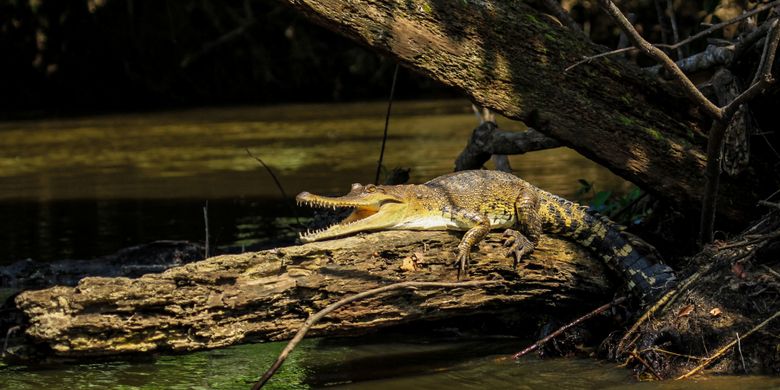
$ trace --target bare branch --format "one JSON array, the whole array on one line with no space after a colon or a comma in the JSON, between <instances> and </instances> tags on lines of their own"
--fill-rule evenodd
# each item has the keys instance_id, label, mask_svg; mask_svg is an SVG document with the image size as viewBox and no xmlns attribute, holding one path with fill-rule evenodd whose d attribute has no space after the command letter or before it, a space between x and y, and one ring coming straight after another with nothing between
<instances>
[{"instance_id":1,"label":"bare branch","mask_svg":"<svg viewBox=\"0 0 780 390\"><path fill-rule=\"evenodd\" d=\"M600 0L600 3L626 33L634 43L634 45L647 54L661 62L665 69L679 82L689 99L698 105L711 117L716 120L721 120L723 113L717 106L707 99L685 75L672 59L661 50L643 39L613 2L609 0Z\"/></svg>"},{"instance_id":2,"label":"bare branch","mask_svg":"<svg viewBox=\"0 0 780 390\"><path fill-rule=\"evenodd\" d=\"M352 302L386 292L403 289L428 288L439 288L478 287L498 283L495 281L469 281L467 282L404 282L392 284L368 290L342 299L329 305L325 308L314 314L309 317L283 350L273 364L254 385L251 389L256 390L262 388L281 366L289 354L303 338L310 328L321 319L335 310Z\"/></svg>"},{"instance_id":3,"label":"bare branch","mask_svg":"<svg viewBox=\"0 0 780 390\"><path fill-rule=\"evenodd\" d=\"M700 221L699 238L700 243L704 244L712 241L713 235L715 214L716 200L718 192L721 163L721 151L724 135L728 124L722 121L714 120L709 133L707 148L707 164L705 170L705 177L706 179L704 193L702 200L702 208Z\"/></svg>"},{"instance_id":4,"label":"bare branch","mask_svg":"<svg viewBox=\"0 0 780 390\"><path fill-rule=\"evenodd\" d=\"M768 86L774 82L772 74L772 70L778 45L780 42L780 28L778 28L778 20L774 19L771 23L769 36L765 44L764 49L758 69L750 87L734 99L733 101L723 108L727 115L733 113L740 105L745 103L766 90Z\"/></svg>"},{"instance_id":5,"label":"bare branch","mask_svg":"<svg viewBox=\"0 0 780 390\"><path fill-rule=\"evenodd\" d=\"M771 23L765 22L745 36L740 39L738 43L736 43L732 60L732 63L740 59L753 45L761 40L767 33L769 29Z\"/></svg>"},{"instance_id":6,"label":"bare branch","mask_svg":"<svg viewBox=\"0 0 780 390\"><path fill-rule=\"evenodd\" d=\"M533 351L572 327L577 325L606 310L625 301L628 298L624 296L615 299L608 303L601 306L586 314L567 324L543 338L521 351L513 355L513 359L517 359Z\"/></svg>"},{"instance_id":7,"label":"bare branch","mask_svg":"<svg viewBox=\"0 0 780 390\"><path fill-rule=\"evenodd\" d=\"M673 42L677 43L679 40L679 35L674 8L674 0L666 0L667 6L667 11L671 26L673 35ZM676 47L677 54L677 58L680 59L684 58L683 52L680 46Z\"/></svg>"},{"instance_id":8,"label":"bare branch","mask_svg":"<svg viewBox=\"0 0 780 390\"><path fill-rule=\"evenodd\" d=\"M711 68L715 66L724 65L730 63L734 55L735 48L733 45L729 46L721 46L709 45L705 51L693 55L676 61L676 65L685 73L693 73ZM649 74L656 75L660 74L663 67L659 64L651 67L644 68Z\"/></svg>"},{"instance_id":9,"label":"bare branch","mask_svg":"<svg viewBox=\"0 0 780 390\"><path fill-rule=\"evenodd\" d=\"M533 129L521 132L500 131L494 122L485 122L474 130L468 143L456 160L455 170L478 169L494 155L508 155L521 154L533 151L549 149L561 146L560 142Z\"/></svg>"},{"instance_id":10,"label":"bare branch","mask_svg":"<svg viewBox=\"0 0 780 390\"><path fill-rule=\"evenodd\" d=\"M660 1L662 0L654 0L654 4L659 25L661 34L661 39L664 44L668 44L669 42L668 38L666 25L664 22L664 12L661 6Z\"/></svg>"},{"instance_id":11,"label":"bare branch","mask_svg":"<svg viewBox=\"0 0 780 390\"><path fill-rule=\"evenodd\" d=\"M675 49L696 40L706 36L727 26L741 21L761 12L762 12L780 4L780 0L776 0L763 6L759 7L728 20L711 26L707 29L689 37L671 46Z\"/></svg>"},{"instance_id":12,"label":"bare branch","mask_svg":"<svg viewBox=\"0 0 780 390\"><path fill-rule=\"evenodd\" d=\"M655 47L660 48L676 50L689 43L709 35L729 25L736 23L770 8L776 5L780 4L780 0L777 0L773 2L757 8L734 18L711 26L705 30L704 30L681 41L671 45L667 44L654 44ZM634 50L639 50L639 47L626 47L615 50L609 51L593 56L585 57L580 61L571 65L564 70L567 71L584 63L586 63L598 58L614 55Z\"/></svg>"},{"instance_id":13,"label":"bare branch","mask_svg":"<svg viewBox=\"0 0 780 390\"><path fill-rule=\"evenodd\" d=\"M697 373L718 359L735 345L736 345L739 339L736 339L729 343L719 350L716 353L709 357L702 363L687 373L675 379L678 380L685 379ZM740 338L744 339L764 327L770 322L779 316L780 316L780 312L776 312L764 321L748 331Z\"/></svg>"},{"instance_id":14,"label":"bare branch","mask_svg":"<svg viewBox=\"0 0 780 390\"><path fill-rule=\"evenodd\" d=\"M564 69L564 72L567 72L572 69L582 64L591 62L592 60L603 57L614 55L631 51L638 50L636 47L631 46L629 47L625 47L610 51L605 52L592 56L588 56Z\"/></svg>"}]
</instances>

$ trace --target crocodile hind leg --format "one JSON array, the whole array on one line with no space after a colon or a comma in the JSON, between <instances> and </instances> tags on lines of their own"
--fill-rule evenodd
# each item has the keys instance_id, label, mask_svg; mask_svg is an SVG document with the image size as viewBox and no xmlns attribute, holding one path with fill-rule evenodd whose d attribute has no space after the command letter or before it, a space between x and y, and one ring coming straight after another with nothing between
<instances>
[{"instance_id":1,"label":"crocodile hind leg","mask_svg":"<svg viewBox=\"0 0 780 390\"><path fill-rule=\"evenodd\" d=\"M466 275L467 268L470 257L471 248L485 237L490 230L490 220L484 215L480 213L459 208L445 208L445 213L450 213L453 220L460 225L470 227L470 229L463 236L458 246L458 253L456 263L458 270L457 277L459 281L462 275Z\"/></svg>"},{"instance_id":2,"label":"crocodile hind leg","mask_svg":"<svg viewBox=\"0 0 780 390\"><path fill-rule=\"evenodd\" d=\"M529 190L522 193L517 199L515 203L515 211L519 230L507 229L504 233L505 241L504 245L509 247L509 254L514 254L513 268L517 269L517 264L521 261L523 257L533 252L540 238L542 231L542 225L539 216L539 198L536 191Z\"/></svg>"}]
</instances>

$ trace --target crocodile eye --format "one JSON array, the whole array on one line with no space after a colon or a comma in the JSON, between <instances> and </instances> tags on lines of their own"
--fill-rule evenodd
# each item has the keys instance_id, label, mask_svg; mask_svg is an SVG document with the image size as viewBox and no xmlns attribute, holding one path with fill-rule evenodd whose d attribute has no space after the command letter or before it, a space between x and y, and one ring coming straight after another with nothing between
<instances>
[{"instance_id":1,"label":"crocodile eye","mask_svg":"<svg viewBox=\"0 0 780 390\"><path fill-rule=\"evenodd\" d=\"M372 193L376 191L376 186L371 184L369 184L365 186L365 191L369 193Z\"/></svg>"}]
</instances>

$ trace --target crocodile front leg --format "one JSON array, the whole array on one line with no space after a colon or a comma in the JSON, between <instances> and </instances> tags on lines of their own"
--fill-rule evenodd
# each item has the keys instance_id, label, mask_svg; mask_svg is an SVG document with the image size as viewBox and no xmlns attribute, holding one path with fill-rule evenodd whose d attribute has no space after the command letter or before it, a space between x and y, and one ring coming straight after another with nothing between
<instances>
[{"instance_id":1,"label":"crocodile front leg","mask_svg":"<svg viewBox=\"0 0 780 390\"><path fill-rule=\"evenodd\" d=\"M458 267L458 279L459 281L462 273L465 277L470 255L471 248L485 237L490 230L490 220L483 214L461 208L448 208L444 210L446 215L448 213L451 219L461 226L471 227L464 235L458 246L458 253L456 263Z\"/></svg>"}]
</instances>

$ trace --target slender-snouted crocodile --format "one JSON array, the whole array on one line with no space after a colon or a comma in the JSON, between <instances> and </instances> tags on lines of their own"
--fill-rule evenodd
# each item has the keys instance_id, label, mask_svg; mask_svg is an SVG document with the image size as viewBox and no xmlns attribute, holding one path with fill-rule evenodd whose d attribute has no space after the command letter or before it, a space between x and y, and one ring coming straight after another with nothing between
<instances>
[{"instance_id":1,"label":"slender-snouted crocodile","mask_svg":"<svg viewBox=\"0 0 780 390\"><path fill-rule=\"evenodd\" d=\"M474 170L451 173L418 185L396 185L382 186L353 184L350 193L340 197L328 197L302 192L295 197L299 204L328 208L349 207L355 209L344 220L327 228L299 235L302 242L309 242L338 237L357 232L383 230L457 230L466 231L458 247L457 260L459 264L458 277L466 271L471 248L485 237L491 229L505 228L506 244L514 254L514 265L534 249L543 231L568 238L588 248L603 259L611 269L623 275L630 289L646 302L654 300L675 283L673 270L664 264L654 262L639 253L613 223L601 216L590 214L587 208L548 193L509 173L487 170Z\"/></svg>"}]
</instances>

